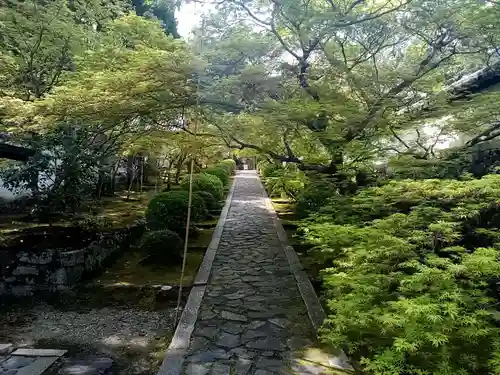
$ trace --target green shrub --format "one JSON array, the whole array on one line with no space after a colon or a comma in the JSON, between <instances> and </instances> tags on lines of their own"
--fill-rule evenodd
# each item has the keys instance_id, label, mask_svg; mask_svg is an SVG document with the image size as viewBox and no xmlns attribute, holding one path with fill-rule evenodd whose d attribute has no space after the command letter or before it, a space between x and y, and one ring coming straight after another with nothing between
<instances>
[{"instance_id":1,"label":"green shrub","mask_svg":"<svg viewBox=\"0 0 500 375\"><path fill-rule=\"evenodd\" d=\"M206 191L197 191L196 194L200 196L203 200L208 211L209 210L216 210L219 206L217 201L212 194Z\"/></svg>"},{"instance_id":2,"label":"green shrub","mask_svg":"<svg viewBox=\"0 0 500 375\"><path fill-rule=\"evenodd\" d=\"M321 331L322 340L331 346L345 347L352 358L359 360L367 373L378 375L435 374L497 374L500 369L500 329L498 325L498 295L494 284L500 275L500 235L497 229L500 223L500 176L489 175L480 180L459 181L453 180L392 181L381 187L366 189L351 197L333 196L320 213L302 224L302 230L309 242L315 245L316 260L324 265L323 278L328 317Z\"/></svg>"},{"instance_id":3,"label":"green shrub","mask_svg":"<svg viewBox=\"0 0 500 375\"><path fill-rule=\"evenodd\" d=\"M273 177L268 177L264 179L264 184L270 196L279 196L288 198L292 200L296 200L303 190L306 182L306 178L304 173L293 168L284 168L273 171Z\"/></svg>"},{"instance_id":4,"label":"green shrub","mask_svg":"<svg viewBox=\"0 0 500 375\"><path fill-rule=\"evenodd\" d=\"M230 174L227 167L221 166L214 166L202 170L202 173L213 175L219 178L219 179L223 184L225 187L229 182L229 176Z\"/></svg>"},{"instance_id":5,"label":"green shrub","mask_svg":"<svg viewBox=\"0 0 500 375\"><path fill-rule=\"evenodd\" d=\"M227 168L229 172L231 175L235 174L236 170L236 162L232 159L226 159L222 161L219 164Z\"/></svg>"},{"instance_id":6,"label":"green shrub","mask_svg":"<svg viewBox=\"0 0 500 375\"><path fill-rule=\"evenodd\" d=\"M223 198L224 189L223 184L219 178L213 175L207 174L205 173L193 174L193 191L206 191L212 194L214 198L218 201ZM186 190L190 189L189 188L189 176L186 176L181 183L181 187Z\"/></svg>"},{"instance_id":7,"label":"green shrub","mask_svg":"<svg viewBox=\"0 0 500 375\"><path fill-rule=\"evenodd\" d=\"M298 195L295 210L298 218L304 218L311 214L316 212L320 208L325 205L328 199L337 194L337 190L333 184L325 180L319 179L311 180L307 183L302 191Z\"/></svg>"},{"instance_id":8,"label":"green shrub","mask_svg":"<svg viewBox=\"0 0 500 375\"><path fill-rule=\"evenodd\" d=\"M263 178L271 177L277 177L281 174L282 174L285 168L281 164L264 162L259 167L260 172Z\"/></svg>"},{"instance_id":9,"label":"green shrub","mask_svg":"<svg viewBox=\"0 0 500 375\"><path fill-rule=\"evenodd\" d=\"M189 194L187 191L173 191L158 194L150 201L146 213L147 226L150 230L158 230L169 229L178 233L182 233L186 226ZM206 217L207 212L202 197L194 193L193 195L191 210L191 220L195 222Z\"/></svg>"},{"instance_id":10,"label":"green shrub","mask_svg":"<svg viewBox=\"0 0 500 375\"><path fill-rule=\"evenodd\" d=\"M145 233L140 242L139 249L147 258L148 263L173 264L179 263L182 257L184 242L178 234L165 228L164 230L150 231Z\"/></svg>"}]
</instances>

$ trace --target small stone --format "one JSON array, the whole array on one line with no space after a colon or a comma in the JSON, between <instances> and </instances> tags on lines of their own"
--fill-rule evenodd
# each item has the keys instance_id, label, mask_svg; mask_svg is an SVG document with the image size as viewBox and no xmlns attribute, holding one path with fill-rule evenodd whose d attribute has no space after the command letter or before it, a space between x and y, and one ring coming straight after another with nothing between
<instances>
[{"instance_id":1,"label":"small stone","mask_svg":"<svg viewBox=\"0 0 500 375\"><path fill-rule=\"evenodd\" d=\"M0 369L0 375L15 375L17 374L17 370L12 369L10 370L4 370Z\"/></svg>"},{"instance_id":2,"label":"small stone","mask_svg":"<svg viewBox=\"0 0 500 375\"><path fill-rule=\"evenodd\" d=\"M230 366L220 363L215 363L212 368L211 374L216 375L230 375Z\"/></svg>"},{"instance_id":3,"label":"small stone","mask_svg":"<svg viewBox=\"0 0 500 375\"><path fill-rule=\"evenodd\" d=\"M105 374L108 369L112 367L114 361L110 358L105 357L103 358L95 358L79 360L78 359L72 360L67 361L63 367L59 370L58 375L98 375Z\"/></svg>"},{"instance_id":4,"label":"small stone","mask_svg":"<svg viewBox=\"0 0 500 375\"><path fill-rule=\"evenodd\" d=\"M254 330L259 328L265 325L265 321L254 321L249 325L249 329L252 330Z\"/></svg>"},{"instance_id":5,"label":"small stone","mask_svg":"<svg viewBox=\"0 0 500 375\"><path fill-rule=\"evenodd\" d=\"M270 357L274 356L274 352L270 351L266 351L261 354L266 357Z\"/></svg>"},{"instance_id":6,"label":"small stone","mask_svg":"<svg viewBox=\"0 0 500 375\"><path fill-rule=\"evenodd\" d=\"M235 375L247 375L249 372L252 365L252 361L248 359L240 358L237 363L236 366L235 371Z\"/></svg>"},{"instance_id":7,"label":"small stone","mask_svg":"<svg viewBox=\"0 0 500 375\"><path fill-rule=\"evenodd\" d=\"M261 369L259 369L255 371L254 375L274 375L274 373L272 372Z\"/></svg>"},{"instance_id":8,"label":"small stone","mask_svg":"<svg viewBox=\"0 0 500 375\"><path fill-rule=\"evenodd\" d=\"M186 374L193 375L205 375L209 373L211 365L213 364L209 363L200 364L196 363L192 363L187 366L186 370Z\"/></svg>"},{"instance_id":9,"label":"small stone","mask_svg":"<svg viewBox=\"0 0 500 375\"><path fill-rule=\"evenodd\" d=\"M228 333L223 332L220 337L216 343L216 345L222 347L231 349L240 345L240 339L239 335L235 335Z\"/></svg>"},{"instance_id":10,"label":"small stone","mask_svg":"<svg viewBox=\"0 0 500 375\"><path fill-rule=\"evenodd\" d=\"M210 339L212 339L217 335L218 331L219 330L215 327L204 327L202 328L201 328L196 331L195 332L196 335Z\"/></svg>"},{"instance_id":11,"label":"small stone","mask_svg":"<svg viewBox=\"0 0 500 375\"><path fill-rule=\"evenodd\" d=\"M245 294L241 292L236 292L238 293L234 293L226 295L225 296L226 298L230 300L235 300L240 299L246 296L245 295Z\"/></svg>"},{"instance_id":12,"label":"small stone","mask_svg":"<svg viewBox=\"0 0 500 375\"><path fill-rule=\"evenodd\" d=\"M252 349L268 350L277 351L284 351L284 348L280 340L276 338L272 337L268 337L266 338L260 339L247 343L246 346Z\"/></svg>"},{"instance_id":13,"label":"small stone","mask_svg":"<svg viewBox=\"0 0 500 375\"><path fill-rule=\"evenodd\" d=\"M244 341L248 341L257 338L261 337L265 337L268 335L264 332L255 330L245 332L242 338Z\"/></svg>"},{"instance_id":14,"label":"small stone","mask_svg":"<svg viewBox=\"0 0 500 375\"><path fill-rule=\"evenodd\" d=\"M237 334L241 333L244 329L244 328L241 324L233 322L227 322L220 329L224 331L233 334Z\"/></svg>"},{"instance_id":15,"label":"small stone","mask_svg":"<svg viewBox=\"0 0 500 375\"><path fill-rule=\"evenodd\" d=\"M283 363L283 361L281 360L264 358L260 358L257 362L256 364L256 368L260 368L269 369L275 367L273 368L278 368L282 367Z\"/></svg>"},{"instance_id":16,"label":"small stone","mask_svg":"<svg viewBox=\"0 0 500 375\"><path fill-rule=\"evenodd\" d=\"M281 328L285 328L288 324L288 321L285 319L279 318L275 318L273 319L269 319L269 322Z\"/></svg>"},{"instance_id":17,"label":"small stone","mask_svg":"<svg viewBox=\"0 0 500 375\"><path fill-rule=\"evenodd\" d=\"M228 311L222 311L221 316L224 319L235 321L239 321L246 322L247 320L248 319L244 316L240 314L233 313Z\"/></svg>"}]
</instances>

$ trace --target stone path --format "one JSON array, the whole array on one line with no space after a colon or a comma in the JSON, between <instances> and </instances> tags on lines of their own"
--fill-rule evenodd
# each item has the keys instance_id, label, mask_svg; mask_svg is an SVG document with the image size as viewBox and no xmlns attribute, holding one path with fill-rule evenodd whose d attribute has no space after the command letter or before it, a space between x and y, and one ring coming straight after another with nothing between
<instances>
[{"instance_id":1,"label":"stone path","mask_svg":"<svg viewBox=\"0 0 500 375\"><path fill-rule=\"evenodd\" d=\"M322 366L297 360L304 357L307 350L314 345L315 337L306 309L278 238L271 214L266 207L265 193L255 172L245 171L238 174L232 201L209 281L184 363L183 374L252 375L295 374L320 374L326 369Z\"/></svg>"}]
</instances>

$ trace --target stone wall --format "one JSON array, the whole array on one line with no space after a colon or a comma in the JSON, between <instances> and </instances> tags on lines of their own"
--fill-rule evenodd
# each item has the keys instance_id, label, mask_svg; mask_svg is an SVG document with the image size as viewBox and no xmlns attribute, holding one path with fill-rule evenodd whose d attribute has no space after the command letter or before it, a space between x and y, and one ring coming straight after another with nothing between
<instances>
[{"instance_id":1,"label":"stone wall","mask_svg":"<svg viewBox=\"0 0 500 375\"><path fill-rule=\"evenodd\" d=\"M132 242L141 237L145 230L145 224L139 221L123 229L103 234L100 239L81 249L68 251L61 249L48 249L44 251L33 253L28 250L17 253L15 261L4 271L4 275L0 281L0 295L29 296L41 291L50 292L65 290L72 287L86 275L102 268L104 262L112 255L129 247Z\"/></svg>"}]
</instances>

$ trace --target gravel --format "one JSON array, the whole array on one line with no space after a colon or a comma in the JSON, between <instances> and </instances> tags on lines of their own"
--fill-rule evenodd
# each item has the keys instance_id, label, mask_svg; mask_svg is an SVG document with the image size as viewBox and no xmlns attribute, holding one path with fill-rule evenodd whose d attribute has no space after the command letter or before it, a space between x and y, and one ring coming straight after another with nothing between
<instances>
[{"instance_id":1,"label":"gravel","mask_svg":"<svg viewBox=\"0 0 500 375\"><path fill-rule=\"evenodd\" d=\"M172 331L173 308L153 311L107 307L83 311L64 311L48 305L39 305L26 310L21 309L9 312L9 321L22 321L23 324L14 325L2 324L0 329L9 341L16 345L25 345L38 347L47 346L56 349L69 349L68 356L72 358L91 355L103 355L111 356L115 361L120 369L119 374L147 374L154 373L151 363L151 355L159 342L168 342Z\"/></svg>"}]
</instances>

